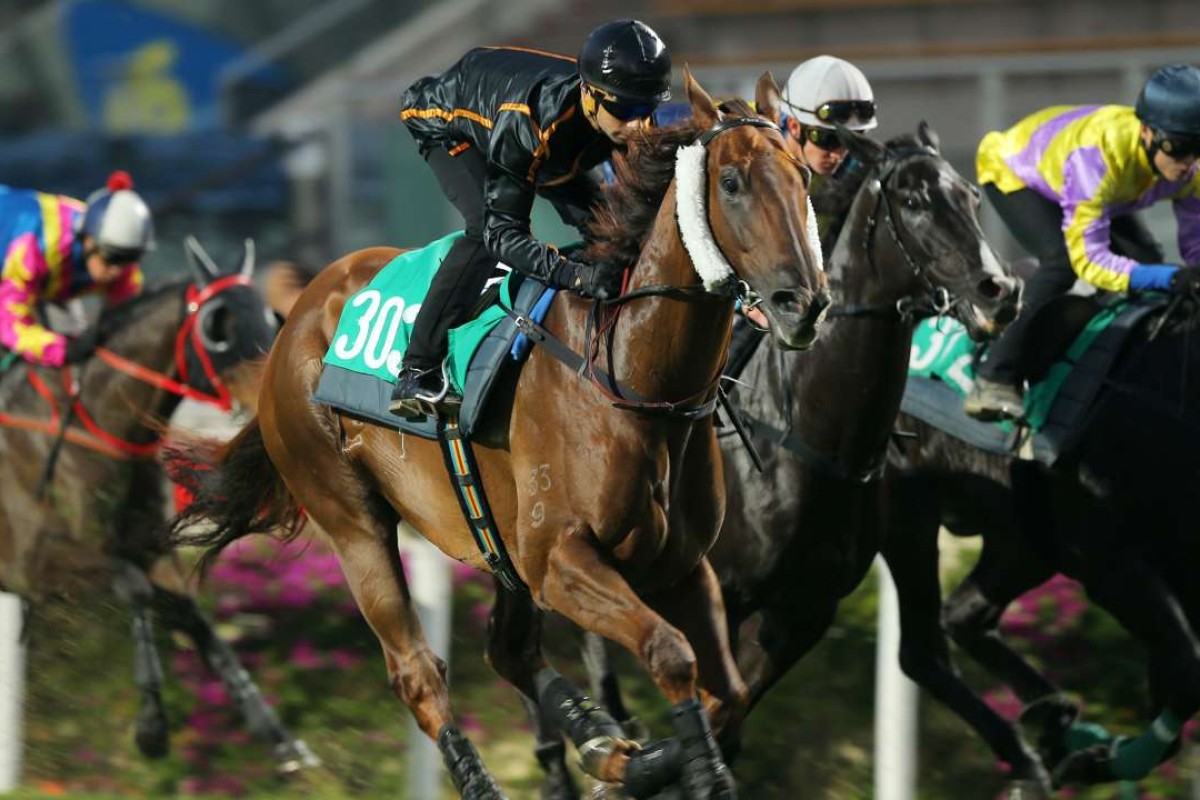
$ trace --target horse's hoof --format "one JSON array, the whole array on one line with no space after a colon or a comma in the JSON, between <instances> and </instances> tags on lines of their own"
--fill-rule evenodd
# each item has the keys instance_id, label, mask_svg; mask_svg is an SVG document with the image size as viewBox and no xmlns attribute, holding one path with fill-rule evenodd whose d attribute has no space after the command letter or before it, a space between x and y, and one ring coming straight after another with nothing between
<instances>
[{"instance_id":1,"label":"horse's hoof","mask_svg":"<svg viewBox=\"0 0 1200 800\"><path fill-rule=\"evenodd\" d=\"M135 742L138 749L145 757L153 759L161 759L169 753L169 729L166 717L161 705L161 700L146 700L140 708L136 723L135 734Z\"/></svg>"},{"instance_id":2,"label":"horse's hoof","mask_svg":"<svg viewBox=\"0 0 1200 800\"><path fill-rule=\"evenodd\" d=\"M315 755L304 741L298 739L277 744L274 750L277 771L280 775L287 776L293 775L303 770L322 767L322 761Z\"/></svg>"},{"instance_id":3,"label":"horse's hoof","mask_svg":"<svg viewBox=\"0 0 1200 800\"><path fill-rule=\"evenodd\" d=\"M1042 762L1052 769L1073 749L1067 744L1067 733L1076 722L1080 714L1080 706L1064 694L1059 693L1040 698L1024 708L1019 719L1019 726L1031 732Z\"/></svg>"},{"instance_id":4,"label":"horse's hoof","mask_svg":"<svg viewBox=\"0 0 1200 800\"><path fill-rule=\"evenodd\" d=\"M144 756L151 759L160 759L166 757L169 753L170 748L168 731L165 719L161 719L153 722L140 721L135 732L135 743L140 753Z\"/></svg>"},{"instance_id":5,"label":"horse's hoof","mask_svg":"<svg viewBox=\"0 0 1200 800\"><path fill-rule=\"evenodd\" d=\"M462 789L461 796L464 800L508 800L498 786L490 776L484 775L467 783Z\"/></svg>"},{"instance_id":6,"label":"horse's hoof","mask_svg":"<svg viewBox=\"0 0 1200 800\"><path fill-rule=\"evenodd\" d=\"M1071 785L1092 785L1113 782L1119 779L1112 773L1113 757L1112 745L1100 744L1069 753L1053 771L1054 786L1060 787Z\"/></svg>"}]
</instances>

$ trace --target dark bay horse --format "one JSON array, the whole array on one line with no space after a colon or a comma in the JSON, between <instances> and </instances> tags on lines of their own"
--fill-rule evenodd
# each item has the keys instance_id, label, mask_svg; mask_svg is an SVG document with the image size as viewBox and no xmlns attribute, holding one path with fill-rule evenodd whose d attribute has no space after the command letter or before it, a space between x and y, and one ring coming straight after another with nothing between
<instances>
[{"instance_id":1,"label":"dark bay horse","mask_svg":"<svg viewBox=\"0 0 1200 800\"><path fill-rule=\"evenodd\" d=\"M152 638L151 612L194 640L206 663L223 677L253 730L274 745L280 765L288 769L310 758L305 748L284 730L234 656L190 598L185 567L162 541L166 478L155 457L164 423L185 395L228 408L234 398L255 402L262 360L277 329L251 281L253 254L250 242L240 268L222 271L190 237L186 249L196 279L149 290L134 300L105 312L100 320L103 348L78 368L51 369L19 364L3 377L0 416L0 586L25 598L35 610L38 601L79 588L111 585L132 611L136 649L135 678L142 698L135 740L146 755L161 756L168 750L168 730L160 694L162 673Z\"/></svg>"},{"instance_id":2,"label":"dark bay horse","mask_svg":"<svg viewBox=\"0 0 1200 800\"><path fill-rule=\"evenodd\" d=\"M962 681L952 667L945 634L1012 689L1026 705L1025 722L1038 739L1039 750L1059 783L1088 783L1141 778L1169 753L1176 726L1191 717L1200 705L1200 589L1194 575L1200 556L1194 500L1200 469L1200 385L1192 378L1200 367L1200 348L1194 339L1200 326L1196 301L1189 299L1152 340L1153 318L1131 336L1080 437L1080 445L1051 467L984 452L905 415L898 426L918 434L897 449L889 480L893 508L884 551L898 587L902 622L901 664L906 673L950 707L985 739L998 758L1011 764L1030 757L1018 728L999 716ZM1070 754L1065 734L1079 712L1057 687L1004 642L997 627L1007 604L1060 571L1080 581L1091 599L1113 616L1148 649L1152 709L1172 715L1134 741L1140 752L1115 753L1108 740ZM959 536L983 536L980 561L943 604L937 565L939 524Z\"/></svg>"},{"instance_id":3,"label":"dark bay horse","mask_svg":"<svg viewBox=\"0 0 1200 800\"><path fill-rule=\"evenodd\" d=\"M621 384L642 398L633 411L614 406L610 396L537 347L517 378L512 400L493 410L492 429L477 438L477 459L501 537L529 594L503 590L497 597L487 654L494 669L576 738L589 773L612 783L629 779L632 747L547 664L539 651L540 610L552 610L626 647L640 659L670 702L684 766L682 780L687 798L732 798L736 794L708 726L737 725L745 702L745 690L727 643L719 588L705 556L719 529L724 507L721 466L710 410L730 337L736 286L759 295L781 348L811 346L828 301L819 254L807 237L807 168L789 156L778 128L779 92L769 74L758 81L758 117L746 108L724 116L690 74L685 79L695 127L647 132L618 163L621 180L600 217L590 257L631 266L626 293L603 309L574 295L559 295L544 326L576 353L592 353ZM344 303L400 251L378 247L351 254L325 269L299 298L267 362L258 415L199 477L202 487L188 519L206 516L215 524L210 533L185 538L217 549L242 536L295 520L299 504L331 540L360 609L381 642L393 692L408 705L424 733L438 742L456 786L464 798L502 797L473 746L454 723L442 660L428 648L410 602L395 540L395 526L403 518L449 556L486 570L450 485L439 446L344 416L309 401Z\"/></svg>"},{"instance_id":4,"label":"dark bay horse","mask_svg":"<svg viewBox=\"0 0 1200 800\"><path fill-rule=\"evenodd\" d=\"M826 633L840 601L859 584L879 550L884 512L881 473L906 378L912 332L916 317L951 312L979 339L992 335L1015 316L1020 284L1005 270L984 237L978 219L979 193L939 154L936 134L922 123L917 135L900 136L882 147L862 137L846 138L855 156L868 166L854 181L838 181L814 201L840 223L824 233L836 236L827 265L836 300L820 340L810 351L793 355L762 346L751 358L733 394L761 452L765 469L760 474L738 436L721 437L727 504L725 522L709 557L721 584L738 661L754 704ZM743 623L757 613L762 621L756 634L738 636ZM721 746L735 747L734 735L726 735ZM612 687L612 679L593 681Z\"/></svg>"}]
</instances>

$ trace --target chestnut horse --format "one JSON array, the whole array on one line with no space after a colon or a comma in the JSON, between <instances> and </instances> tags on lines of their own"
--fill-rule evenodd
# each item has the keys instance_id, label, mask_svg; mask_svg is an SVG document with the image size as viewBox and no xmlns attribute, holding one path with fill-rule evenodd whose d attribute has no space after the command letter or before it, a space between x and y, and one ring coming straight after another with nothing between
<instances>
[{"instance_id":1,"label":"chestnut horse","mask_svg":"<svg viewBox=\"0 0 1200 800\"><path fill-rule=\"evenodd\" d=\"M635 748L545 662L538 645L541 610L552 610L628 648L640 659L672 705L687 798L736 797L709 726L739 723L747 694L729 650L719 589L705 555L719 531L724 505L722 474L711 410L726 354L737 292L758 294L780 347L798 349L812 345L829 300L819 252L810 236L806 168L788 155L778 126L779 91L769 73L758 80L758 116L745 107L726 116L688 73L685 79L695 127L646 132L617 163L622 180L600 215L589 257L633 263L625 295L601 305L564 293L555 301L544 326L566 346L599 361L635 401L615 407L610 394L536 347L504 402L494 401L489 429L481 433L475 455L504 545L529 592L500 591L487 652L492 666L577 740L588 772L607 782L627 782L635 777ZM486 569L458 506L438 443L401 435L309 402L344 304L400 251L379 247L350 254L325 269L300 297L268 359L258 416L199 473L199 500L177 527L205 515L214 523L205 534L177 537L208 546L208 556L241 536L296 521L299 505L330 539L360 608L381 642L393 691L409 706L423 732L437 740L459 793L472 799L503 796L453 719L442 660L428 648L411 604L395 541L395 527L402 518L452 558Z\"/></svg>"}]
</instances>

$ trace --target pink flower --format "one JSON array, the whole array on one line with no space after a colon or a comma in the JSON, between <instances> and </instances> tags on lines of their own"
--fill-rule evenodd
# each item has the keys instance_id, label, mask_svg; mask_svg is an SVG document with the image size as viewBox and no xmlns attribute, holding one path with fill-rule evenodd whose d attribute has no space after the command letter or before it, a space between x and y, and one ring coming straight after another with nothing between
<instances>
[{"instance_id":1,"label":"pink flower","mask_svg":"<svg viewBox=\"0 0 1200 800\"><path fill-rule=\"evenodd\" d=\"M310 640L301 640L293 645L290 652L289 659L293 664L303 669L317 669L325 666L325 660L317 651Z\"/></svg>"}]
</instances>

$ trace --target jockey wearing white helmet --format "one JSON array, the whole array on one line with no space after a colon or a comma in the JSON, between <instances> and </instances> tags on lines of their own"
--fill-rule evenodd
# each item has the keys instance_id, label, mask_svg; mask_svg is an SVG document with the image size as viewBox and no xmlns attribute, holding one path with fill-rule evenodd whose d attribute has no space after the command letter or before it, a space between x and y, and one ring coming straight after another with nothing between
<instances>
[{"instance_id":1,"label":"jockey wearing white helmet","mask_svg":"<svg viewBox=\"0 0 1200 800\"><path fill-rule=\"evenodd\" d=\"M872 88L861 70L845 60L827 55L820 55L803 62L792 71L782 94L785 128L806 161L817 174L828 177L834 175L846 157L847 151L837 138L836 129L838 123L851 131L867 131L877 127L876 108Z\"/></svg>"}]
</instances>

